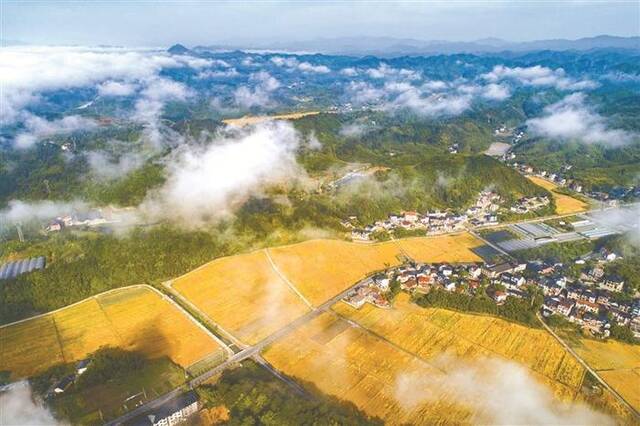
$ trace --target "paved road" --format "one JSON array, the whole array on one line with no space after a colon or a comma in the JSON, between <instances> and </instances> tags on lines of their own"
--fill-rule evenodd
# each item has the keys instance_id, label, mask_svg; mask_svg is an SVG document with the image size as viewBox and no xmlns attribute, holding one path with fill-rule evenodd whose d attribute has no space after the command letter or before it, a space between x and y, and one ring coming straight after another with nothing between
<instances>
[{"instance_id":1,"label":"paved road","mask_svg":"<svg viewBox=\"0 0 640 426\"><path fill-rule=\"evenodd\" d=\"M224 362L194 378L185 386L175 389L170 392L135 409L117 419L106 424L109 426L118 425L130 420L148 411L156 408L183 392L188 388L194 388L210 379L228 368L249 358L261 359L259 353L266 347L317 317L343 298L355 287L361 283L360 281L297 319L288 325L267 337L253 346L245 346L238 352L227 358ZM592 369L545 324L545 328L605 387L613 393L623 404L631 409L634 414L638 416L638 411L632 407L616 392L599 377L596 372ZM529 223L576 215L568 214L566 215L557 215L527 220L515 223ZM468 231L498 251L511 257L508 253L492 243L484 239L476 233L474 229L469 229ZM237 340L230 333L226 333L233 341ZM191 306L187 300L172 292ZM495 227L503 226L506 224L500 224Z\"/></svg>"},{"instance_id":2,"label":"paved road","mask_svg":"<svg viewBox=\"0 0 640 426\"><path fill-rule=\"evenodd\" d=\"M537 313L537 317L547 331L585 368L588 372L592 374L601 385L608 390L627 408L635 415L638 420L640 420L640 412L637 410L630 404L616 391L603 380L594 369L593 369L560 337L544 322L539 313Z\"/></svg>"},{"instance_id":3,"label":"paved road","mask_svg":"<svg viewBox=\"0 0 640 426\"><path fill-rule=\"evenodd\" d=\"M352 286L292 322L288 325L272 334L256 344L255 345L246 347L229 357L224 362L194 378L188 382L188 388L195 388L228 368L249 358L256 358L262 351L266 347L319 316L333 305L343 298L355 287L361 282L358 282ZM187 386L182 386L144 404L116 419L105 424L108 426L113 426L122 424L146 412L157 408L178 395L187 390Z\"/></svg>"}]
</instances>

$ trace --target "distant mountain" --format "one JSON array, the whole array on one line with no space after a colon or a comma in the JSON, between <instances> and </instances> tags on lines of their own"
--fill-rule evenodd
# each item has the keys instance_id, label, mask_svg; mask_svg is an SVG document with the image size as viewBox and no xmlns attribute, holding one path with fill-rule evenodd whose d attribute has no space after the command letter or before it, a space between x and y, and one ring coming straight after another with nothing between
<instances>
[{"instance_id":1,"label":"distant mountain","mask_svg":"<svg viewBox=\"0 0 640 426\"><path fill-rule=\"evenodd\" d=\"M174 45L170 47L167 51L168 53L173 54L181 55L190 53L190 50L183 45L181 44L174 44Z\"/></svg>"},{"instance_id":2,"label":"distant mountain","mask_svg":"<svg viewBox=\"0 0 640 426\"><path fill-rule=\"evenodd\" d=\"M584 38L574 40L558 39L523 42L512 42L494 38L488 38L466 42L455 42L439 40L428 41L413 39L403 39L387 37L350 37L292 42L263 43L255 43L243 45L229 44L222 44L210 46L197 46L194 50L202 49L213 50L226 50L245 49L298 52L310 52L327 54L350 55L363 56L368 55L388 57L393 56L469 53L491 53L508 51L517 52L523 52L545 50L561 51L572 50L584 51L594 49L621 49L640 50L640 37L622 37L602 35L594 37Z\"/></svg>"}]
</instances>

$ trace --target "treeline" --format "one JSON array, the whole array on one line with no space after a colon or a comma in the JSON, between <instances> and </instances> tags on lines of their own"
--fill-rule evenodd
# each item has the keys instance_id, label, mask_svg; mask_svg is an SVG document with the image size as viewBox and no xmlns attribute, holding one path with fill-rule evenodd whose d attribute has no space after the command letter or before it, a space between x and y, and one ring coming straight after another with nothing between
<instances>
[{"instance_id":1,"label":"treeline","mask_svg":"<svg viewBox=\"0 0 640 426\"><path fill-rule=\"evenodd\" d=\"M196 389L202 401L208 407L202 414L202 424L208 424L215 419L230 425L382 425L383 421L368 416L353 404L322 393L316 389L309 395L301 395L267 371L251 361L246 361L241 368L225 371L216 384L202 386ZM314 385L306 384L305 388L312 389Z\"/></svg>"},{"instance_id":2,"label":"treeline","mask_svg":"<svg viewBox=\"0 0 640 426\"><path fill-rule=\"evenodd\" d=\"M228 241L220 239L212 233L196 231L182 231L164 226L150 229L135 229L126 237L105 235L81 237L70 234L58 236L62 239L45 246L41 254L47 257L49 264L44 270L21 275L12 280L3 281L0 287L0 323L7 323L62 307L113 288L142 283L149 283L178 276L214 258L231 252L234 248Z\"/></svg>"},{"instance_id":3,"label":"treeline","mask_svg":"<svg viewBox=\"0 0 640 426\"><path fill-rule=\"evenodd\" d=\"M520 299L512 297L507 298L504 304L498 305L491 299L485 295L471 296L464 294L447 292L443 290L437 289L426 294L414 296L413 301L421 307L432 307L450 309L460 311L494 315L499 317L531 327L538 328L541 326L535 314L540 308L542 301L540 297L531 297L528 299Z\"/></svg>"}]
</instances>

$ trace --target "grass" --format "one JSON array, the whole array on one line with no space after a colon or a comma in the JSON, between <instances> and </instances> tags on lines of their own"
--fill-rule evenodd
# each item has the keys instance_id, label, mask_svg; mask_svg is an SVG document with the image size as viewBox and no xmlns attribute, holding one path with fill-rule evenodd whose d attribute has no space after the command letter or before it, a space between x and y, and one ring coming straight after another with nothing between
<instances>
[{"instance_id":1,"label":"grass","mask_svg":"<svg viewBox=\"0 0 640 426\"><path fill-rule=\"evenodd\" d=\"M556 208L556 213L560 215L573 213L577 213L585 211L588 209L588 204L582 201L557 191L557 185L545 179L534 176L528 176L529 179L537 185L543 187L551 192L555 202Z\"/></svg>"},{"instance_id":2,"label":"grass","mask_svg":"<svg viewBox=\"0 0 640 426\"><path fill-rule=\"evenodd\" d=\"M193 323L181 312L151 289L144 287L128 287L94 297L51 314L0 328L0 346L2 353L0 360L0 370L10 371L12 380L37 374L56 364L67 363L82 359L88 354L106 345L139 351L151 358L167 357L177 364L185 368L211 353L222 349L213 339Z\"/></svg>"},{"instance_id":3,"label":"grass","mask_svg":"<svg viewBox=\"0 0 640 426\"><path fill-rule=\"evenodd\" d=\"M115 418L125 413L127 409L133 409L138 402L143 400L146 393L146 400L150 400L167 392L184 383L185 377L183 370L178 366L174 364L165 356L148 362L145 367L123 380L114 380L80 390L76 390L72 387L69 391L53 400L54 409L65 412L72 424L99 424L104 422L100 419L106 420ZM127 403L126 399L136 394L141 394Z\"/></svg>"},{"instance_id":4,"label":"grass","mask_svg":"<svg viewBox=\"0 0 640 426\"><path fill-rule=\"evenodd\" d=\"M211 319L245 343L253 344L257 342L305 313L309 309L302 300L273 269L263 249L255 252L217 259L175 280L171 286Z\"/></svg>"}]
</instances>

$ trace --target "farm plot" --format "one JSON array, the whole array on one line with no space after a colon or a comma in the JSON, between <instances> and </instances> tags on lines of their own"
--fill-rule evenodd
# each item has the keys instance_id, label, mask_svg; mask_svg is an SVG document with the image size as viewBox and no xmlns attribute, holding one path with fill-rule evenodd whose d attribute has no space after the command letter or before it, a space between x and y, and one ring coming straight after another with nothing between
<instances>
[{"instance_id":1,"label":"farm plot","mask_svg":"<svg viewBox=\"0 0 640 426\"><path fill-rule=\"evenodd\" d=\"M306 298L314 305L319 305L354 284L359 280L376 271L399 264L400 248L393 242L378 244L361 244L335 240L311 240L302 243L268 249L270 255L278 270L287 277Z\"/></svg>"},{"instance_id":2,"label":"farm plot","mask_svg":"<svg viewBox=\"0 0 640 426\"><path fill-rule=\"evenodd\" d=\"M439 377L443 374L436 368L374 336L359 328L345 325L345 321L329 313L324 313L267 349L264 356L274 367L297 379L313 383L322 392L350 401L370 415L380 417L390 424L416 424L428 419L435 424L445 422L455 424L468 422L472 413L467 409L453 402L444 389L439 396L425 403L398 395L397 382L405 379ZM416 389L411 389L408 393L415 394Z\"/></svg>"},{"instance_id":3,"label":"farm plot","mask_svg":"<svg viewBox=\"0 0 640 426\"><path fill-rule=\"evenodd\" d=\"M567 341L583 360L592 368L597 371L600 376L630 404L640 411L640 345L633 345L610 340L605 342L588 339L567 339Z\"/></svg>"},{"instance_id":4,"label":"farm plot","mask_svg":"<svg viewBox=\"0 0 640 426\"><path fill-rule=\"evenodd\" d=\"M445 235L429 237L410 238L397 241L401 248L413 259L420 262L433 262L431 263L444 262L456 263L463 262L482 262L481 258L471 250L479 247L484 244L469 233L462 233L454 235Z\"/></svg>"},{"instance_id":5,"label":"farm plot","mask_svg":"<svg viewBox=\"0 0 640 426\"><path fill-rule=\"evenodd\" d=\"M185 367L221 348L208 334L194 324L182 313L152 290L145 287L129 287L106 293L44 316L0 328L0 370L10 371L13 379L34 375L55 364L79 360L103 346L110 345L129 350L137 350L152 358L167 356L175 363Z\"/></svg>"},{"instance_id":6,"label":"farm plot","mask_svg":"<svg viewBox=\"0 0 640 426\"><path fill-rule=\"evenodd\" d=\"M574 213L582 212L587 210L588 206L585 202L556 191L557 187L554 183L542 178L534 176L527 176L533 183L546 189L551 192L555 202L556 208L556 213L560 215Z\"/></svg>"},{"instance_id":7,"label":"farm plot","mask_svg":"<svg viewBox=\"0 0 640 426\"><path fill-rule=\"evenodd\" d=\"M522 326L492 317L466 314L440 309L425 309L410 303L408 295L402 293L397 298L392 309L385 310L366 305L358 310L354 309L343 303L336 304L333 308L335 312L361 325L411 353L427 361L436 360L446 371L448 355L453 359L474 359L490 357L497 357L515 362L531 370L533 376L550 386L558 398L573 400L582 382L584 371L580 364L561 347L552 336L543 331Z\"/></svg>"},{"instance_id":8,"label":"farm plot","mask_svg":"<svg viewBox=\"0 0 640 426\"><path fill-rule=\"evenodd\" d=\"M264 250L233 256L215 260L175 280L171 286L191 302L204 314L245 343L254 344L292 321L309 310L303 301L276 272L271 265Z\"/></svg>"}]
</instances>

